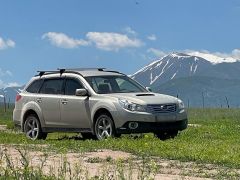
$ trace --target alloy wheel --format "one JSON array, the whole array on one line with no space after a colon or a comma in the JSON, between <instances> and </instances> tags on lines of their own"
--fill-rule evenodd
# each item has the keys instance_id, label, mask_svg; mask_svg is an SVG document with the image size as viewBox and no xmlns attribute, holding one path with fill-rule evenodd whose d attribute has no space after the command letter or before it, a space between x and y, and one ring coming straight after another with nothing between
<instances>
[{"instance_id":1,"label":"alloy wheel","mask_svg":"<svg viewBox=\"0 0 240 180\"><path fill-rule=\"evenodd\" d=\"M39 136L40 126L37 118L33 116L29 116L26 121L25 124L25 132L27 137L33 140L38 139Z\"/></svg>"},{"instance_id":2,"label":"alloy wheel","mask_svg":"<svg viewBox=\"0 0 240 180\"><path fill-rule=\"evenodd\" d=\"M95 129L96 135L98 139L105 139L109 137L113 136L113 125L112 121L110 117L106 115L101 115L97 120L95 127Z\"/></svg>"}]
</instances>

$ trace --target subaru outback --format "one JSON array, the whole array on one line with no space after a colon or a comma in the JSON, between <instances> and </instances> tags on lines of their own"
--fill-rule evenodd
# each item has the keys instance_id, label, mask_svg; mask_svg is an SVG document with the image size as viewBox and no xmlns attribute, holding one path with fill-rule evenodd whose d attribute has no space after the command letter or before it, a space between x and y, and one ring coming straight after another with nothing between
<instances>
[{"instance_id":1,"label":"subaru outback","mask_svg":"<svg viewBox=\"0 0 240 180\"><path fill-rule=\"evenodd\" d=\"M146 88L126 75L116 71L110 71L103 68L87 68L83 69L59 69L55 71L37 71L40 73L33 77L21 92L16 97L15 107L13 113L13 120L15 125L20 127L27 137L33 140L38 139L45 139L48 133L55 132L80 132L84 138L95 138L100 140L109 137L116 137L122 134L139 133L146 133L153 132L159 139L164 139L176 136L178 132L187 128L187 114L182 101L175 97L151 92L149 88Z\"/></svg>"}]
</instances>

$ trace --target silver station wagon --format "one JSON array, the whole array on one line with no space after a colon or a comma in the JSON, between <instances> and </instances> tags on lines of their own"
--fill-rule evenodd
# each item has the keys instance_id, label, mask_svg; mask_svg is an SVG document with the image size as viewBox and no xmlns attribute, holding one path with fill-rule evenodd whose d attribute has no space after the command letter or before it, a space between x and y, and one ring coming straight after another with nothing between
<instances>
[{"instance_id":1,"label":"silver station wagon","mask_svg":"<svg viewBox=\"0 0 240 180\"><path fill-rule=\"evenodd\" d=\"M175 97L151 92L149 88L144 87L126 75L116 71L112 71L101 68L86 68L84 69L59 69L55 71L38 71L39 74L32 78L21 93L16 96L15 108L13 114L13 120L15 125L20 127L27 137L33 140L38 139L45 139L48 133L55 132L80 132L83 138L90 138L103 139L109 137L117 137L122 134L139 133L147 133L152 132L162 140L177 136L178 132L187 128L187 114L182 101Z\"/></svg>"}]
</instances>

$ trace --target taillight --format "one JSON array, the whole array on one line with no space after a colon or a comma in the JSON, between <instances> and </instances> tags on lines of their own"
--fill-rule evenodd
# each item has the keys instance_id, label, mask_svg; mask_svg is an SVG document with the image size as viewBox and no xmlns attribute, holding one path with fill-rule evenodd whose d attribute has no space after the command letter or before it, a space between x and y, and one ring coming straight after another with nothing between
<instances>
[{"instance_id":1,"label":"taillight","mask_svg":"<svg viewBox=\"0 0 240 180\"><path fill-rule=\"evenodd\" d=\"M17 102L23 97L19 94L17 94L16 97L16 102Z\"/></svg>"}]
</instances>

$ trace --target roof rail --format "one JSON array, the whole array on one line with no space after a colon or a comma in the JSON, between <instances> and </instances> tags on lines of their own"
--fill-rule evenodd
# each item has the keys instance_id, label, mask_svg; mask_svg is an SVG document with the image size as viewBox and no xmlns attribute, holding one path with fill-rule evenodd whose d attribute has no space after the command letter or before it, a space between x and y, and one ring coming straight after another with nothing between
<instances>
[{"instance_id":1,"label":"roof rail","mask_svg":"<svg viewBox=\"0 0 240 180\"><path fill-rule=\"evenodd\" d=\"M120 72L111 70L107 70L106 68L71 68L67 69L61 68L56 69L58 70L49 70L41 71L37 71L39 74L35 76L40 76L40 77L44 75L45 74L49 74L60 73L61 76L63 74L61 73L68 72L77 73L81 75L83 75L79 72L75 72L78 71L86 71L93 70L100 71L109 72L116 73L124 75L126 75Z\"/></svg>"},{"instance_id":2,"label":"roof rail","mask_svg":"<svg viewBox=\"0 0 240 180\"><path fill-rule=\"evenodd\" d=\"M104 70L104 72L109 72L121 74L126 76L127 75L118 71L110 70Z\"/></svg>"},{"instance_id":3,"label":"roof rail","mask_svg":"<svg viewBox=\"0 0 240 180\"><path fill-rule=\"evenodd\" d=\"M67 68L64 70L69 71L84 71L93 70L102 71L107 68ZM57 69L60 70L60 68Z\"/></svg>"},{"instance_id":4,"label":"roof rail","mask_svg":"<svg viewBox=\"0 0 240 180\"><path fill-rule=\"evenodd\" d=\"M40 74L38 74L40 77L47 73L60 73L60 74L64 73L65 69L60 69L56 70L50 70L40 71L36 71Z\"/></svg>"}]
</instances>

